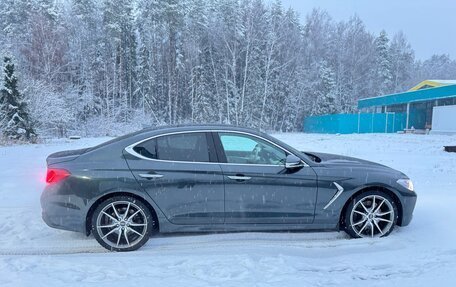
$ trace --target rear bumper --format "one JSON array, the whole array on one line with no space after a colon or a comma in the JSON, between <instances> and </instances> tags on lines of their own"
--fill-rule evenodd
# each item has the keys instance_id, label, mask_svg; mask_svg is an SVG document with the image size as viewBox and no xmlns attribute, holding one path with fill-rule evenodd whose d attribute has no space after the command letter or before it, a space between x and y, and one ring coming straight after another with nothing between
<instances>
[{"instance_id":1,"label":"rear bumper","mask_svg":"<svg viewBox=\"0 0 456 287\"><path fill-rule=\"evenodd\" d=\"M73 195L63 194L59 191L62 189L58 186L62 184L57 182L57 184L45 187L40 199L42 211L42 219L47 225L54 228L85 233L85 206L80 198L78 198Z\"/></svg>"}]
</instances>

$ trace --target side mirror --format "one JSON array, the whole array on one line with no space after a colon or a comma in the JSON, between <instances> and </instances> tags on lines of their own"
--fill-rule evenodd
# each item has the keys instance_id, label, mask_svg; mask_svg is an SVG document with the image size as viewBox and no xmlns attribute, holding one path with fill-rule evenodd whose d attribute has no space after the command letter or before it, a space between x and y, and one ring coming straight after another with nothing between
<instances>
[{"instance_id":1,"label":"side mirror","mask_svg":"<svg viewBox=\"0 0 456 287\"><path fill-rule=\"evenodd\" d=\"M286 157L285 168L290 169L299 168L304 166L304 164L302 160L298 157L294 155L291 154Z\"/></svg>"}]
</instances>

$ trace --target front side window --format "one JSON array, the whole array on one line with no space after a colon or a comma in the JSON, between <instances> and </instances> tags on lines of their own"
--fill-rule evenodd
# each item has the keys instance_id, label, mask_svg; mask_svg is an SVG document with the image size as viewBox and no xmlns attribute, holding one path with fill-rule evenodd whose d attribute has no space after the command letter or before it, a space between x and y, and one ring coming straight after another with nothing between
<instances>
[{"instance_id":1,"label":"front side window","mask_svg":"<svg viewBox=\"0 0 456 287\"><path fill-rule=\"evenodd\" d=\"M185 134L178 134L163 136L151 139L138 145L133 148L135 152L145 157L153 159L176 161L203 162L209 162L209 152L207 140L205 133L187 133Z\"/></svg>"},{"instance_id":2,"label":"front side window","mask_svg":"<svg viewBox=\"0 0 456 287\"><path fill-rule=\"evenodd\" d=\"M227 159L227 163L242 164L252 164L275 165L281 165L285 163L287 155L285 151L270 143L261 139L252 136L232 133L218 133Z\"/></svg>"}]
</instances>

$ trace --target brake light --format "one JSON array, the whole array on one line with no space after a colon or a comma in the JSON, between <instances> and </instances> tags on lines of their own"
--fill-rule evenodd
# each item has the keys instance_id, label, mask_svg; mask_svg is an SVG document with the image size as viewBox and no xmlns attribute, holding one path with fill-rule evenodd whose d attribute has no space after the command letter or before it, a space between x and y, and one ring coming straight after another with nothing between
<instances>
[{"instance_id":1,"label":"brake light","mask_svg":"<svg viewBox=\"0 0 456 287\"><path fill-rule=\"evenodd\" d=\"M59 169L51 168L47 170L46 181L46 183L51 184L58 182L72 174L70 172L64 169Z\"/></svg>"}]
</instances>

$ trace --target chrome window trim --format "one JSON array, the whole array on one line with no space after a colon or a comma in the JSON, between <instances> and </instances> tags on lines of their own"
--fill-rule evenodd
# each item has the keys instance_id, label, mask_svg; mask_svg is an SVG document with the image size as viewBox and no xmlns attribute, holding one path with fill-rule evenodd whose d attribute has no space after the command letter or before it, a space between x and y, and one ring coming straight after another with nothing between
<instances>
[{"instance_id":1,"label":"chrome window trim","mask_svg":"<svg viewBox=\"0 0 456 287\"><path fill-rule=\"evenodd\" d=\"M279 145L267 139L257 135L246 132L230 130L193 130L191 131L185 131L171 132L153 136L147 138L134 143L124 148L124 150L130 154L138 158L151 161L163 162L167 162L197 164L208 164L231 165L254 166L276 166L285 167L285 165L261 164L248 164L232 163L212 162L180 161L168 160L152 159L141 155L134 151L135 146L152 139L160 137L178 134L197 133L217 132L218 133L229 133L242 134L254 137L260 139L269 143L277 147L286 153L296 155ZM306 162L302 160L305 168L309 166Z\"/></svg>"}]
</instances>

